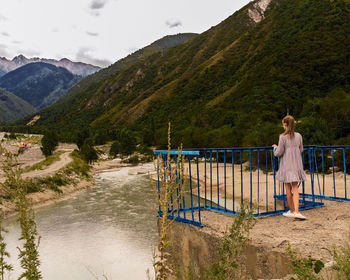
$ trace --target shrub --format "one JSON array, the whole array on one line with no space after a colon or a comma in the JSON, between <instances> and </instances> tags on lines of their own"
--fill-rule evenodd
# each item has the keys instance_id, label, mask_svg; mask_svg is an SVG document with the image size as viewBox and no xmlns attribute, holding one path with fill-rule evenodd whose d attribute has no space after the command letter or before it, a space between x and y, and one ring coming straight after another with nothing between
<instances>
[{"instance_id":1,"label":"shrub","mask_svg":"<svg viewBox=\"0 0 350 280\"><path fill-rule=\"evenodd\" d=\"M98 159L98 156L96 151L93 146L91 137L87 139L84 142L84 143L81 148L81 154L86 162L90 163Z\"/></svg>"},{"instance_id":2,"label":"shrub","mask_svg":"<svg viewBox=\"0 0 350 280\"><path fill-rule=\"evenodd\" d=\"M41 141L42 145L41 149L43 153L46 157L51 155L58 145L58 137L55 131L47 131Z\"/></svg>"},{"instance_id":3,"label":"shrub","mask_svg":"<svg viewBox=\"0 0 350 280\"><path fill-rule=\"evenodd\" d=\"M79 150L80 150L83 145L85 140L89 138L90 135L89 130L85 129L83 130L78 132L76 138L76 143Z\"/></svg>"},{"instance_id":4,"label":"shrub","mask_svg":"<svg viewBox=\"0 0 350 280\"><path fill-rule=\"evenodd\" d=\"M109 155L115 158L120 152L120 142L118 141L114 141L111 146L109 153Z\"/></svg>"}]
</instances>

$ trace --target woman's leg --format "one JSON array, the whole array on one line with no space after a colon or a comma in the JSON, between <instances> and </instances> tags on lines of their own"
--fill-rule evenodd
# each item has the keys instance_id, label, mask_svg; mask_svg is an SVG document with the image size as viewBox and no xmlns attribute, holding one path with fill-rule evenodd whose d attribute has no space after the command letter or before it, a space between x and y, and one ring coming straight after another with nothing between
<instances>
[{"instance_id":1,"label":"woman's leg","mask_svg":"<svg viewBox=\"0 0 350 280\"><path fill-rule=\"evenodd\" d=\"M287 198L287 203L291 213L293 213L295 211L294 206L292 195L291 190L292 192L292 185L289 183L285 183L285 186Z\"/></svg>"},{"instance_id":2,"label":"woman's leg","mask_svg":"<svg viewBox=\"0 0 350 280\"><path fill-rule=\"evenodd\" d=\"M299 213L299 195L298 186L298 182L294 182L292 183L291 184L291 188L293 193L293 197L294 211L295 213Z\"/></svg>"}]
</instances>

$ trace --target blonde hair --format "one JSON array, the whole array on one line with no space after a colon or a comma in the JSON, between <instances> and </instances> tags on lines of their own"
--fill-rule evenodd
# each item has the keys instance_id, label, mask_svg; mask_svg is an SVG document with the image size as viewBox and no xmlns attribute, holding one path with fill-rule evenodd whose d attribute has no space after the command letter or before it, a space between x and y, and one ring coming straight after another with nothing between
<instances>
[{"instance_id":1,"label":"blonde hair","mask_svg":"<svg viewBox=\"0 0 350 280\"><path fill-rule=\"evenodd\" d=\"M285 123L287 127L283 135L289 135L290 138L294 137L295 131L294 132L295 126L295 120L293 116L289 115L288 115L284 117L282 121L282 124Z\"/></svg>"}]
</instances>

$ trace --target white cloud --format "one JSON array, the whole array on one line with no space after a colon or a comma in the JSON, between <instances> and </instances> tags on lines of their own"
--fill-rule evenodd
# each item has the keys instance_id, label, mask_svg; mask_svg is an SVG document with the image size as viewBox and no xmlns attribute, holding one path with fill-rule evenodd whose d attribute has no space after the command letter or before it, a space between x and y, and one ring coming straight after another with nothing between
<instances>
[{"instance_id":1,"label":"white cloud","mask_svg":"<svg viewBox=\"0 0 350 280\"><path fill-rule=\"evenodd\" d=\"M90 5L90 8L94 10L102 9L105 5L107 2L107 0L93 0Z\"/></svg>"},{"instance_id":2,"label":"white cloud","mask_svg":"<svg viewBox=\"0 0 350 280\"><path fill-rule=\"evenodd\" d=\"M111 63L112 62L106 59L101 59L97 58L90 54L93 52L93 49L87 47L83 47L79 49L76 55L76 60L79 61L98 66L102 67L106 67L110 65Z\"/></svg>"},{"instance_id":3,"label":"white cloud","mask_svg":"<svg viewBox=\"0 0 350 280\"><path fill-rule=\"evenodd\" d=\"M182 22L178 20L168 20L167 19L166 24L169 28L173 28L177 27L182 26Z\"/></svg>"},{"instance_id":4,"label":"white cloud","mask_svg":"<svg viewBox=\"0 0 350 280\"><path fill-rule=\"evenodd\" d=\"M6 32L1 32L1 36L2 35L6 37L10 37L10 34Z\"/></svg>"},{"instance_id":5,"label":"white cloud","mask_svg":"<svg viewBox=\"0 0 350 280\"><path fill-rule=\"evenodd\" d=\"M87 31L86 34L90 36L97 37L95 36L99 36L99 33L95 32L93 32Z\"/></svg>"}]
</instances>

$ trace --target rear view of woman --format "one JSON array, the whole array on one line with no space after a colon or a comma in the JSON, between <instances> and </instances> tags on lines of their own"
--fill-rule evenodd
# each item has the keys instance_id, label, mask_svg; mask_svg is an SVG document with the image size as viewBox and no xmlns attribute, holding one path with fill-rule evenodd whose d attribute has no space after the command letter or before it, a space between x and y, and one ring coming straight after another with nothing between
<instances>
[{"instance_id":1,"label":"rear view of woman","mask_svg":"<svg viewBox=\"0 0 350 280\"><path fill-rule=\"evenodd\" d=\"M306 180L306 175L303 169L301 154L303 150L303 143L301 134L294 131L295 125L295 119L289 115L283 118L282 123L285 131L280 136L278 145L272 145L274 149L274 154L276 157L280 157L280 166L276 176L277 180L284 182L287 196L287 202L289 207L289 211L283 214L283 216L301 219L307 219L299 211L299 197L298 184L301 182Z\"/></svg>"}]
</instances>

